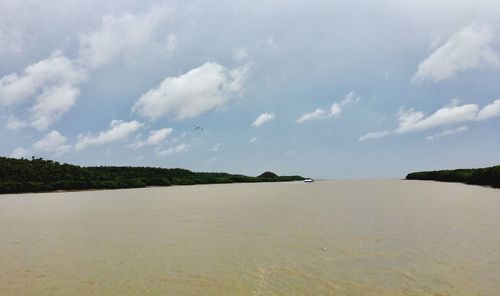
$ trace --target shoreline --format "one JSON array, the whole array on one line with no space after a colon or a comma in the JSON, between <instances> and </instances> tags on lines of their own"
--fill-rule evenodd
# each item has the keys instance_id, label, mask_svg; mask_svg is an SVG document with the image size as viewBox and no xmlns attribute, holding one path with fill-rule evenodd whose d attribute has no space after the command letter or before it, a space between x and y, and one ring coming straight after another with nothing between
<instances>
[{"instance_id":1,"label":"shoreline","mask_svg":"<svg viewBox=\"0 0 500 296\"><path fill-rule=\"evenodd\" d=\"M90 192L95 191L99 192L106 191L130 190L139 189L162 188L168 188L198 186L224 185L239 184L253 184L284 183L304 183L300 180L294 180L292 181L281 181L247 182L242 182L220 183L196 184L177 185L161 186L146 186L142 187L122 188L102 188L80 189L58 190L51 191L31 192L0 193L0 197L8 195L36 194L42 194L65 193ZM325 181L332 180L334 179L323 179L315 181Z\"/></svg>"},{"instance_id":2,"label":"shoreline","mask_svg":"<svg viewBox=\"0 0 500 296\"><path fill-rule=\"evenodd\" d=\"M494 188L500 188L500 166L492 166L492 167L464 169L442 170L426 171L414 172L410 173L406 176L406 180L424 180L453 183L462 183L470 185L488 186Z\"/></svg>"},{"instance_id":3,"label":"shoreline","mask_svg":"<svg viewBox=\"0 0 500 296\"><path fill-rule=\"evenodd\" d=\"M177 185L161 186L149 186L129 188L100 188L84 189L64 190L60 190L36 192L28 192L6 193L0 193L0 198L9 195L38 194L69 193L96 192L124 190L145 189L165 188L188 187L210 186L217 185L228 185L235 184L233 185L248 184L264 184L275 183L279 184L286 183L304 183L300 180L295 180L293 181L284 181L250 182L242 182L220 183L198 184ZM407 181L427 183L444 185L447 184L453 184L484 188L496 190L500 189L496 187L486 185L470 184L459 182L450 182L435 180L403 179L405 178L357 178L353 179L316 179L316 182L335 181L341 182L372 181ZM309 184L309 186L315 186L310 184Z\"/></svg>"}]
</instances>

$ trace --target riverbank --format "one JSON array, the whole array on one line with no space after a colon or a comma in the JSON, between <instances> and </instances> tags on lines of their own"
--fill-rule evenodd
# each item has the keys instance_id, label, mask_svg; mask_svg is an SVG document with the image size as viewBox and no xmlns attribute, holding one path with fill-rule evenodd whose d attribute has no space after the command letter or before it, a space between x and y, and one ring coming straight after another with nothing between
<instances>
[{"instance_id":1,"label":"riverbank","mask_svg":"<svg viewBox=\"0 0 500 296\"><path fill-rule=\"evenodd\" d=\"M58 163L54 161L34 158L30 160L0 157L0 194L17 193L65 191L107 189L140 188L154 186L188 185L205 184L240 183L273 182L282 182L303 180L302 176L279 176L271 172L266 172L256 177L218 172L196 172L179 168L130 167L105 166L93 167L82 167L75 165Z\"/></svg>"},{"instance_id":2,"label":"riverbank","mask_svg":"<svg viewBox=\"0 0 500 296\"><path fill-rule=\"evenodd\" d=\"M484 168L468 169L443 170L431 171L426 171L410 173L406 177L407 180L429 180L445 182L455 182L473 185L477 185L488 186L496 188L500 188L500 165L498 166L488 167Z\"/></svg>"}]
</instances>

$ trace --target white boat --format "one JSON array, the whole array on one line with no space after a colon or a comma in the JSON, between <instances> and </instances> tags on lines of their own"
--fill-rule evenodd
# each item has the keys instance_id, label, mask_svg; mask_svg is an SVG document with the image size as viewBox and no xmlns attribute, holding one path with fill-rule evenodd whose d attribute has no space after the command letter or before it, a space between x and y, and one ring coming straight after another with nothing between
<instances>
[{"instance_id":1,"label":"white boat","mask_svg":"<svg viewBox=\"0 0 500 296\"><path fill-rule=\"evenodd\" d=\"M308 183L313 183L315 180L311 178L307 178L303 180L305 181L303 182Z\"/></svg>"}]
</instances>

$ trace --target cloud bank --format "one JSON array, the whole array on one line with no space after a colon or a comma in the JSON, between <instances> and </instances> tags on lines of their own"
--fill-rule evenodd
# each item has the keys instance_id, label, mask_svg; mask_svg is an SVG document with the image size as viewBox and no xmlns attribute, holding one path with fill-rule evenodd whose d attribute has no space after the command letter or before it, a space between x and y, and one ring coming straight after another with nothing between
<instances>
[{"instance_id":1,"label":"cloud bank","mask_svg":"<svg viewBox=\"0 0 500 296\"><path fill-rule=\"evenodd\" d=\"M29 109L29 120L13 122L9 120L8 129L16 129L30 125L34 128L40 130L45 130L55 123L66 113L72 109L81 93L79 85L87 80L89 72L103 66L117 58L132 54L139 50L143 50L153 47L159 47L161 52L165 55L169 55L176 49L177 37L172 34L160 34L171 14L163 7L155 7L146 13L133 15L114 16L110 15L103 17L101 27L95 31L81 34L77 57L73 59L67 58L59 51L55 51L50 57L27 66L21 74L13 73L0 78L0 104L6 107L17 105L30 101L34 101Z\"/></svg>"}]
</instances>

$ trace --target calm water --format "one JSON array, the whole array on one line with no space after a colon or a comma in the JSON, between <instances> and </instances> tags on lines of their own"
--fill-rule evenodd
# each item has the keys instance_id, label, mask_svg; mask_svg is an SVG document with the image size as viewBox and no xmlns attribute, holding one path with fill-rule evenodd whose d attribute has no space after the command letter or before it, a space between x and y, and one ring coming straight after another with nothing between
<instances>
[{"instance_id":1,"label":"calm water","mask_svg":"<svg viewBox=\"0 0 500 296\"><path fill-rule=\"evenodd\" d=\"M0 295L468 295L500 295L500 190L458 184L389 180L365 180L361 181L322 181L311 184L300 183L215 185L65 193L9 195L0 196Z\"/></svg>"}]
</instances>

